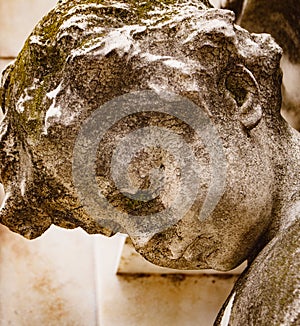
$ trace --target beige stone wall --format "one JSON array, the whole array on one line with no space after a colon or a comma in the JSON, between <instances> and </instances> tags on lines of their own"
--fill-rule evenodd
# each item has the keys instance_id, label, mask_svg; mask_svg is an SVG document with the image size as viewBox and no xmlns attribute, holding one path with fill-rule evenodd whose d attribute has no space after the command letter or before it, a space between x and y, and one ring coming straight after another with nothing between
<instances>
[{"instance_id":1,"label":"beige stone wall","mask_svg":"<svg viewBox=\"0 0 300 326\"><path fill-rule=\"evenodd\" d=\"M81 230L65 230L53 226L41 237L32 241L27 240L0 225L0 326L12 325L17 326L63 325L96 326L170 325L211 326L218 310L232 287L236 276L194 275L152 275L144 276L133 274L116 276L116 272L125 236L120 236L109 239L99 235L89 236ZM55 0L0 0L0 70L14 58L21 48L24 41L40 18L55 4Z\"/></svg>"}]
</instances>

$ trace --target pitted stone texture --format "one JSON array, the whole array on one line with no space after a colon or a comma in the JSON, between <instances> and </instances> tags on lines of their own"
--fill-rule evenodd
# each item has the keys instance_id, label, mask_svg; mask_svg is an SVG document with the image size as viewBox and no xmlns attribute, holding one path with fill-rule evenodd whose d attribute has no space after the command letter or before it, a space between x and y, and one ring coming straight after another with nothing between
<instances>
[{"instance_id":1,"label":"pitted stone texture","mask_svg":"<svg viewBox=\"0 0 300 326\"><path fill-rule=\"evenodd\" d=\"M102 105L119 96L136 91L152 90L158 94L165 90L185 97L204 109L220 135L227 162L226 191L214 213L205 222L198 219L199 209L205 198L211 177L210 158L201 140L187 124L171 116L154 112L144 112L134 116L130 115L110 129L101 141L96 170L99 187L114 206L130 214L142 205L136 214L144 214L146 210L160 211L168 201L149 207L148 203L127 201L114 186L110 174L110 162L116 138L122 138L132 131L148 126L164 127L181 136L193 147L203 172L196 202L183 218L163 232L149 238L149 234L132 236L134 244L151 261L171 267L231 269L245 259L255 248L263 230L267 230L276 183L272 148L269 143L271 138L264 135L273 132L274 126L290 133L279 117L279 66L280 50L269 36L252 35L233 25L233 16L230 12L206 8L203 3L183 2L168 4L157 2L141 5L131 2L65 2L58 5L34 30L14 64L7 69L3 78L2 105L6 115L2 127L2 176L7 195L1 219L2 223L29 238L39 237L52 223L69 228L80 226L89 232L110 235L121 230L130 234L130 221L120 226L103 222L111 216L97 216L98 220L86 212L73 184L72 171L74 144L84 121ZM141 179L135 171L146 166L143 156L133 164L132 178ZM155 161L148 170L164 164L167 158L163 153L157 153ZM247 245L233 250L243 238L248 238ZM162 248L156 253L150 248ZM83 167L87 160L82 156Z\"/></svg>"},{"instance_id":2,"label":"pitted stone texture","mask_svg":"<svg viewBox=\"0 0 300 326\"><path fill-rule=\"evenodd\" d=\"M273 325L299 325L300 319L300 255L299 251L300 243L299 234L300 230L298 213L297 221L288 228L284 230L268 244L259 254L244 274L240 278L235 285L232 292L217 319L214 326L227 324L231 326L248 325L260 325L264 326Z\"/></svg>"},{"instance_id":3,"label":"pitted stone texture","mask_svg":"<svg viewBox=\"0 0 300 326\"><path fill-rule=\"evenodd\" d=\"M229 11L208 8L208 3L188 1L123 1L62 1L43 19L30 36L15 62L4 72L1 89L1 106L5 113L1 128L1 175L6 191L6 197L0 216L1 223L28 238L34 238L42 234L52 223L67 228L81 227L89 233L100 233L110 236L119 231L128 233L138 251L148 260L158 265L182 269L214 268L220 270L230 270L246 259L252 260L267 243L287 231L297 218L296 208L299 203L299 167L300 161L299 136L280 116L281 93L280 49L269 35L251 34L234 24L234 15ZM126 174L136 191L126 185L118 171L113 174L114 160L121 167L128 157L125 149L119 157L114 157L115 149L130 135L135 135L142 130L164 131L161 143L171 143L180 138L178 150L171 154L162 146L149 146L148 134L138 142L129 141L128 152L135 146L146 145L131 160ZM163 213L175 200L181 189L185 189L195 196L189 209L178 219ZM184 142L193 154L199 167L188 171L186 188L181 185L185 180L175 159ZM102 214L86 205L78 188L94 197L95 183L110 207L114 207L113 213ZM86 126L86 121L90 121L90 136L99 137L100 126L108 121L114 121L98 141L95 166L85 151L95 139L83 138L84 142L76 142ZM208 204L218 199L205 218L200 217L208 195L210 199ZM95 174L90 183L83 182L86 175L94 167ZM74 159L79 166L79 177L74 182ZM152 189L153 200L145 199L145 189ZM197 110L202 114L200 120L190 119ZM153 175L159 177L155 188L151 182ZM287 248L285 255L294 255L294 248ZM157 221L147 215L161 213ZM118 179L126 188L118 189ZM193 155L186 155L182 161L188 161ZM134 103L137 114L130 114ZM283 284L272 284L275 292L278 285L284 288ZM99 117L99 108L107 113ZM117 119L119 112L128 113ZM123 221L114 219L121 214ZM283 280L289 280L289 276L283 275ZM201 134L195 132L200 125ZM163 181L163 191L158 192ZM261 264L270 263L267 258ZM139 232L134 231L138 224Z\"/></svg>"},{"instance_id":4,"label":"pitted stone texture","mask_svg":"<svg viewBox=\"0 0 300 326\"><path fill-rule=\"evenodd\" d=\"M55 9L44 18L29 37L17 59L4 71L1 87L1 106L5 114L1 127L1 176L7 194L1 211L0 222L29 239L40 236L52 223L67 228L81 227L89 233L100 233L110 236L119 231L128 233L138 251L148 260L158 265L181 269L213 268L220 270L230 270L246 259L253 262L248 272L240 281L232 308L232 323L240 320L244 305L250 315L259 310L251 310L251 300L257 300L267 312L266 321L272 321L277 312L263 307L271 290L275 306L286 296L287 325L297 319L288 306L298 309L297 292L299 281L293 274L299 265L298 244L294 240L299 216L299 165L300 159L299 136L280 116L281 94L280 49L269 35L250 34L234 24L234 15L229 11L210 9L208 3L188 1L123 1L59 1ZM184 178L176 159L183 143L188 144L184 160L194 156L199 168L195 168L195 180L189 178L183 195L194 196L191 206L178 220L163 214L174 201L174 193L180 192ZM87 208L78 188L94 197L95 183L115 214L102 214ZM121 166L126 160L126 137L142 131L151 130L139 141L129 141L128 153L134 146L147 145L133 156L127 168L127 175L113 172L114 164ZM93 165L89 156L75 154L90 147L107 121L114 121L99 139ZM261 270L276 273L276 267L280 277L274 281L265 276L266 286L259 284ZM148 135L163 130L157 146L149 146ZM210 214L201 218L207 195L214 205L205 211ZM81 178L74 179L74 159L78 164ZM90 183L84 181L92 167L96 172ZM281 260L290 258L294 267L280 266ZM113 156L120 142L124 145L119 158ZM292 241L285 251L277 244ZM168 152L163 145L168 142L175 152ZM153 200L148 198L145 189L152 189ZM146 215L160 213L156 225L155 214L150 220ZM88 136L77 142L85 128ZM180 138L178 149L171 145ZM157 183L152 183L152 176L158 176ZM137 107L135 115L131 111L133 104ZM116 223L115 215L124 217ZM124 115L114 120L120 112ZM125 189L118 189L118 182ZM122 182L128 177L130 183ZM200 136L197 130L200 121Z\"/></svg>"}]
</instances>

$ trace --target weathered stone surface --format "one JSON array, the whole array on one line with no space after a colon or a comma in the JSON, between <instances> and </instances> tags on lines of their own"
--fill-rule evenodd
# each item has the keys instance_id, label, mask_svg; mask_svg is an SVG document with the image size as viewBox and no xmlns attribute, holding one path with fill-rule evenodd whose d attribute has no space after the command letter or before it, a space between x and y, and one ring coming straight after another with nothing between
<instances>
[{"instance_id":1,"label":"weathered stone surface","mask_svg":"<svg viewBox=\"0 0 300 326\"><path fill-rule=\"evenodd\" d=\"M300 255L299 250L300 244L300 240L299 236L300 232L300 211L298 208L297 216L297 220L287 228L283 230L271 241L266 246L259 254L252 263L246 272L240 277L227 301L216 322L215 325L260 325L264 326L273 325L299 325L300 321ZM228 323L224 323L227 318Z\"/></svg>"},{"instance_id":2,"label":"weathered stone surface","mask_svg":"<svg viewBox=\"0 0 300 326\"><path fill-rule=\"evenodd\" d=\"M162 209L157 201L153 207L146 204L138 211L143 202L126 201L127 196L119 196L111 183L110 162L116 137L123 138L130 131L149 126L168 127L175 135L180 135L196 149L202 176L200 182L202 189L197 196L198 205L189 210L185 217L157 238L153 237L146 247L157 246L156 241L160 243L162 257L157 253L152 257L146 248L140 248L149 259L176 267L210 267L229 269L247 257L256 245L263 229L267 228L272 207L272 190L276 185L273 163L276 156L270 143L270 134L280 129L283 134L275 143L276 148L290 137L290 131L280 119L278 111L280 95L279 90L280 74L278 66L281 51L269 37L253 35L234 27L231 12L205 8L202 3L189 5L185 2L169 5L158 2L143 7L130 3L85 3L64 1L42 21L29 38L17 60L4 74L2 104L6 114L2 127L2 178L6 188L7 196L1 219L4 224L30 238L38 236L52 223L67 227L81 226L89 232L98 232L106 234L125 229L130 235L130 219L124 225L108 227L104 220L108 216L89 216L73 182L74 145L84 121L103 104L126 93L150 89L155 92L141 96L154 107L152 111L140 112L136 116L128 115L110 129L100 143L100 155L96 168L99 187L116 207L121 208L129 214L136 210L138 214ZM204 221L198 221L198 207L206 195L211 177L210 158L202 141L187 124L177 118L155 110L155 104L164 90L184 96L206 110L209 117L219 132L227 165L226 178L226 191L212 217ZM250 243L244 248L239 248L238 256L226 248L225 243L238 243L247 233ZM132 178L142 178L134 172L144 167L149 159L137 157L137 163L132 163ZM185 249L196 253L204 245L204 258L184 256ZM151 230L147 230L133 240L139 248ZM170 243L177 231L180 242L178 253L170 251L178 245ZM161 165L166 161L174 165L173 160L162 153L157 153ZM90 162L83 156L82 167ZM155 167L151 162L145 173ZM122 110L116 103L113 109ZM165 173L174 174L174 168ZM219 247L224 249L220 255ZM89 184L82 187L92 188ZM253 228L258 222L260 227ZM206 261L209 254L210 262Z\"/></svg>"},{"instance_id":3,"label":"weathered stone surface","mask_svg":"<svg viewBox=\"0 0 300 326\"><path fill-rule=\"evenodd\" d=\"M238 23L244 28L251 32L258 33L268 33L272 35L276 41L283 49L283 59L281 65L284 74L283 87L283 93L282 114L293 127L300 131L300 92L298 86L300 82L300 25L299 21L300 13L300 5L298 0L286 0L288 1L274 0L270 1L266 0L226 0L223 7L234 11L238 19Z\"/></svg>"},{"instance_id":4,"label":"weathered stone surface","mask_svg":"<svg viewBox=\"0 0 300 326\"><path fill-rule=\"evenodd\" d=\"M90 233L101 233L109 236L121 231L129 234L137 250L152 263L173 268L186 269L214 268L220 270L230 270L246 259L253 262L245 280L251 280L249 293L257 287L257 270L274 272L276 263L267 253L278 250L278 257L294 257L295 269L279 268L280 281L268 283L257 300L262 304L270 287L274 294L274 302L280 302L278 287L287 295L291 287L296 290L300 281L292 275L300 261L295 252L297 244L281 250L279 242L288 240L297 228L300 182L299 178L300 152L299 134L287 125L280 115L281 97L280 49L270 36L251 34L234 24L234 15L229 11L208 8L208 3L188 1L122 1L60 1L56 7L34 30L17 59L4 73L1 88L1 106L5 113L1 128L1 175L6 191L6 199L0 214L0 222L28 238L34 238L42 234L52 223L67 228L81 227ZM233 317L242 311L239 305L243 300L251 312L247 289L241 278L243 293L237 296ZM266 320L272 320L275 314L268 310ZM269 281L268 272L258 277ZM289 300L296 300L296 294L289 294Z\"/></svg>"}]
</instances>

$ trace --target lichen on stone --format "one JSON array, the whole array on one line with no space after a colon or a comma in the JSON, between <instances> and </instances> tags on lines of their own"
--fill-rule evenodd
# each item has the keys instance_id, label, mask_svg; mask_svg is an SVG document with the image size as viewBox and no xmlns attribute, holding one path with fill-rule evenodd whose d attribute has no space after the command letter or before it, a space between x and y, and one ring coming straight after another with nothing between
<instances>
[{"instance_id":1,"label":"lichen on stone","mask_svg":"<svg viewBox=\"0 0 300 326\"><path fill-rule=\"evenodd\" d=\"M36 26L16 60L3 74L1 85L1 106L5 114L0 131L1 176L6 195L0 214L0 223L30 239L38 237L53 224L67 228L81 227L88 232L110 236L118 232L127 233L138 251L148 260L158 265L180 269L204 269L231 270L246 259L275 265L261 250L289 233L290 227L297 227L298 216L295 211L299 204L299 165L300 160L299 135L287 125L280 115L281 97L281 73L279 65L282 51L270 36L250 33L234 24L234 15L230 11L214 9L205 1L67 1L62 1ZM244 298L238 287L231 311L238 311L236 303ZM295 246L286 249L287 256L294 254ZM282 277L289 282L290 277L283 268Z\"/></svg>"}]
</instances>

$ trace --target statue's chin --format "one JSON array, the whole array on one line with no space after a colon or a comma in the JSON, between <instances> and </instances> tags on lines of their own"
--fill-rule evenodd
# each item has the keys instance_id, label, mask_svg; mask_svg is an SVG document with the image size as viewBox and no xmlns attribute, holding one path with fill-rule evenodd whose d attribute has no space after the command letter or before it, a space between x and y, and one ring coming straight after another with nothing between
<instances>
[{"instance_id":1,"label":"statue's chin","mask_svg":"<svg viewBox=\"0 0 300 326\"><path fill-rule=\"evenodd\" d=\"M178 247L178 252L174 254L174 246L162 241L158 242L154 242L150 241L142 247L137 248L138 252L147 260L154 264L159 266L182 270L189 270L212 269L219 271L229 271L240 265L244 259L240 256L226 255L226 251L221 249L222 245L215 242L212 237L200 237L202 238L197 238L184 248L181 251Z\"/></svg>"}]
</instances>

